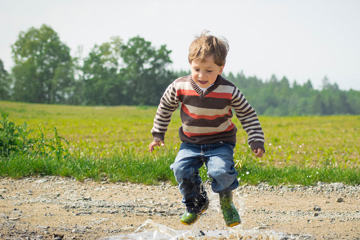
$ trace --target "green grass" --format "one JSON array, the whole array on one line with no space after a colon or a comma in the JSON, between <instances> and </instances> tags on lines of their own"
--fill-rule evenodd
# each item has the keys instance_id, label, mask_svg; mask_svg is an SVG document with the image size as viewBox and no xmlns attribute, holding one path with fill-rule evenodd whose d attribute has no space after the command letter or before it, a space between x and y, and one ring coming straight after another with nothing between
<instances>
[{"instance_id":1,"label":"green grass","mask_svg":"<svg viewBox=\"0 0 360 240\"><path fill-rule=\"evenodd\" d=\"M91 178L96 180L100 180L104 178L114 182L119 181L127 181L148 184L156 184L162 181L167 181L169 180L175 183L170 171L168 171L168 166L170 162L165 160L155 161L151 158L138 158L134 152L132 155L121 156L100 160L93 158L75 158L71 157L62 159L57 159L49 156L37 157L22 155L12 156L8 159L2 159L0 165L0 176L5 176L15 178L20 178L28 176L35 176L54 175L68 177L74 177L79 180L83 180L87 178Z\"/></svg>"},{"instance_id":2,"label":"green grass","mask_svg":"<svg viewBox=\"0 0 360 240\"><path fill-rule=\"evenodd\" d=\"M6 155L1 155L0 164L0 176L17 178L36 175L55 175L71 177L81 180L88 178L99 180L106 178L112 181L126 181L150 184L156 184L163 181L169 181L176 184L169 166L175 158L180 142L178 138L178 128L180 124L179 112L175 112L166 135L166 147L156 149L154 153L149 153L146 148L151 141L151 130L156 107L91 107L33 104L8 102L0 102L0 110L9 113L9 122L21 127L26 122L27 126L25 142L21 145L18 140L12 143L17 149L29 145L26 150L16 151ZM359 136L360 116L336 116L318 117L259 117L266 136L266 153L263 158L255 158L246 143L247 137L238 120L233 119L238 128L238 141L234 157L241 184L257 184L261 182L267 182L273 185L290 184L312 185L318 182L342 182L348 184L360 184L359 168L360 164L359 145ZM201 175L206 180L206 169L202 168ZM9 133L3 138L10 144Z\"/></svg>"}]
</instances>

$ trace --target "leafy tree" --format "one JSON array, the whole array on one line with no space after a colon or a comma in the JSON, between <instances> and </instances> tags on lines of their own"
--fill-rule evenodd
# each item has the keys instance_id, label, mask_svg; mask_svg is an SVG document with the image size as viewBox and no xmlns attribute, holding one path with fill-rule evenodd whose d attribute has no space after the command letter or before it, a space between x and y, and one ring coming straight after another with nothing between
<instances>
[{"instance_id":1,"label":"leafy tree","mask_svg":"<svg viewBox=\"0 0 360 240\"><path fill-rule=\"evenodd\" d=\"M130 39L127 44L122 46L121 55L124 64L124 68L120 72L126 81L126 90L128 102L131 105L154 105L158 104L160 97L168 84L174 79L174 74L166 69L167 65L171 63L170 55L171 51L166 49L166 45L163 45L158 49L152 46L150 42L138 36Z\"/></svg>"},{"instance_id":2,"label":"leafy tree","mask_svg":"<svg viewBox=\"0 0 360 240\"><path fill-rule=\"evenodd\" d=\"M125 92L124 81L120 74L120 63L121 59L120 54L123 43L121 38L117 37L113 37L110 42L105 42L99 46L95 44L88 57L84 59L84 63L82 68L83 72L82 81L83 79L82 91L80 90L83 94L85 104L90 105L116 105L123 104L125 100Z\"/></svg>"},{"instance_id":3,"label":"leafy tree","mask_svg":"<svg viewBox=\"0 0 360 240\"><path fill-rule=\"evenodd\" d=\"M57 33L50 27L43 24L39 30L33 27L26 32L20 32L18 39L12 46L12 52L15 65L12 70L15 82L14 87L14 99L18 101L22 101L38 103L64 103L70 92L70 87L73 83L74 77L72 60L69 47L62 43Z\"/></svg>"},{"instance_id":4,"label":"leafy tree","mask_svg":"<svg viewBox=\"0 0 360 240\"><path fill-rule=\"evenodd\" d=\"M7 71L5 70L4 65L2 60L0 58L0 100L9 100L10 98L11 84L11 80L9 75Z\"/></svg>"},{"instance_id":5,"label":"leafy tree","mask_svg":"<svg viewBox=\"0 0 360 240\"><path fill-rule=\"evenodd\" d=\"M350 114L360 114L360 92L352 89L351 88L347 94L346 93L347 97L347 104L350 108Z\"/></svg>"}]
</instances>

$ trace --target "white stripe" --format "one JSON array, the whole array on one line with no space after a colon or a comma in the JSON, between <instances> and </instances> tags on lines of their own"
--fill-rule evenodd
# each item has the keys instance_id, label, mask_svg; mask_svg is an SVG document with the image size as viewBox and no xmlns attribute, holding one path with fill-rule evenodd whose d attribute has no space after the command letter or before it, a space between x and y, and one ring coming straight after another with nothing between
<instances>
[{"instance_id":1,"label":"white stripe","mask_svg":"<svg viewBox=\"0 0 360 240\"><path fill-rule=\"evenodd\" d=\"M194 90L191 84L192 83L185 81L187 82L176 82L176 89L187 90Z\"/></svg>"},{"instance_id":2,"label":"white stripe","mask_svg":"<svg viewBox=\"0 0 360 240\"><path fill-rule=\"evenodd\" d=\"M249 132L259 132L257 131L261 132L257 129L261 128L260 124L252 127L244 127L245 130Z\"/></svg>"},{"instance_id":3,"label":"white stripe","mask_svg":"<svg viewBox=\"0 0 360 240\"><path fill-rule=\"evenodd\" d=\"M249 118L249 116L247 116L240 118L239 119L243 125L247 126L248 125L252 123L254 123L259 124L259 123L258 119L256 115L253 116Z\"/></svg>"},{"instance_id":4,"label":"white stripe","mask_svg":"<svg viewBox=\"0 0 360 240\"><path fill-rule=\"evenodd\" d=\"M246 101L244 101L243 104L242 104L239 106L235 108L234 108L237 112L242 113L246 112L250 109L248 108L252 108L250 104L248 104L249 103ZM247 104L249 105L245 108L246 109L241 109ZM240 103L242 101L241 99Z\"/></svg>"},{"instance_id":5,"label":"white stripe","mask_svg":"<svg viewBox=\"0 0 360 240\"><path fill-rule=\"evenodd\" d=\"M186 106L190 113L198 115L203 115L210 116L221 115L228 114L231 108L230 106L227 106L223 109L215 109L203 108L187 105Z\"/></svg>"},{"instance_id":6,"label":"white stripe","mask_svg":"<svg viewBox=\"0 0 360 240\"><path fill-rule=\"evenodd\" d=\"M164 133L168 130L161 130L155 126L154 126L151 131L152 132L160 133Z\"/></svg>"},{"instance_id":7,"label":"white stripe","mask_svg":"<svg viewBox=\"0 0 360 240\"><path fill-rule=\"evenodd\" d=\"M213 92L220 93L232 93L234 89L234 87L226 85L221 85L217 87Z\"/></svg>"},{"instance_id":8,"label":"white stripe","mask_svg":"<svg viewBox=\"0 0 360 240\"><path fill-rule=\"evenodd\" d=\"M201 134L204 133L221 132L225 131L231 125L231 121L228 121L222 124L218 127L204 127L188 126L184 124L182 125L183 127L183 131L185 132Z\"/></svg>"}]
</instances>

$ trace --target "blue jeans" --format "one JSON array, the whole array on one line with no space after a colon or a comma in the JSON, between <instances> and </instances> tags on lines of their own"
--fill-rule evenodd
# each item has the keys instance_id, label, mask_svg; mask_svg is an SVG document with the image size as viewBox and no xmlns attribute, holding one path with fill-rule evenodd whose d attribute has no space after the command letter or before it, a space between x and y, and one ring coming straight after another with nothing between
<instances>
[{"instance_id":1,"label":"blue jeans","mask_svg":"<svg viewBox=\"0 0 360 240\"><path fill-rule=\"evenodd\" d=\"M239 185L237 178L237 173L234 167L233 157L235 144L230 142L220 142L212 144L207 144L201 145L183 142L181 146L174 163L169 167L173 170L176 180L179 184L179 189L183 197L183 203L187 204L201 197L203 190L202 181L199 175L199 170L205 162L207 169L207 174L212 180L212 190L216 193L224 191L230 191L236 189Z\"/></svg>"}]
</instances>

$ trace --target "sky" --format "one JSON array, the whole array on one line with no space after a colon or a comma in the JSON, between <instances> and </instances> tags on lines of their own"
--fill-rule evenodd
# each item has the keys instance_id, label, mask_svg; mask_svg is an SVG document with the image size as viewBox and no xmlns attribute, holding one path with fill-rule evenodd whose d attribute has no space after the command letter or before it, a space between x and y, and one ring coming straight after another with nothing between
<instances>
[{"instance_id":1,"label":"sky","mask_svg":"<svg viewBox=\"0 0 360 240\"><path fill-rule=\"evenodd\" d=\"M302 84L311 79L314 88L320 89L325 75L332 84L337 83L340 89L347 90L351 89L360 90L360 0L224 0L220 1L208 0L52 0L0 0L0 59L4 62L5 68L10 72L13 65L11 45L15 43L21 31L26 32L30 27L40 28L43 23L49 26L59 35L61 41L70 47L72 56L78 55L80 45L82 49L82 57L86 57L95 44L99 45L110 40L114 36L120 36L126 43L131 37L139 36L150 42L157 48L164 44L172 52L170 56L173 62L169 69L178 70L189 70L189 64L187 60L188 48L192 40L204 30L209 30L212 35L224 37L228 40L230 47L224 72L242 73L246 76L255 76L264 81L269 80L273 74L279 79L285 76L292 83Z\"/></svg>"}]
</instances>

